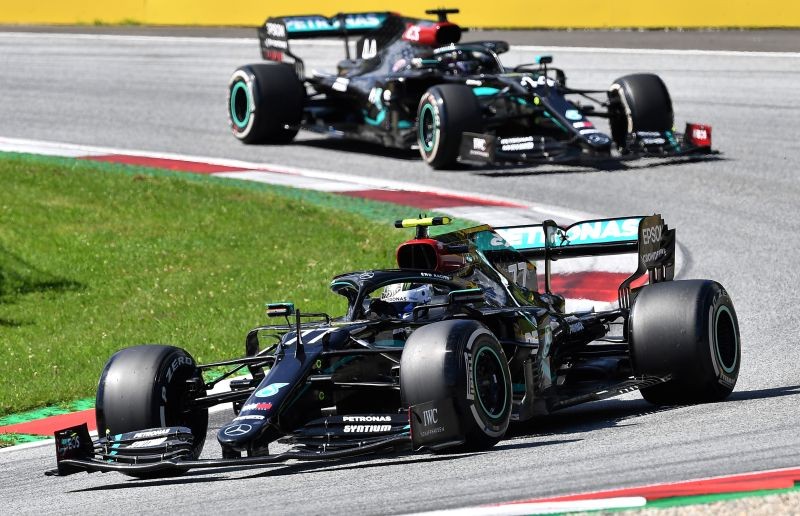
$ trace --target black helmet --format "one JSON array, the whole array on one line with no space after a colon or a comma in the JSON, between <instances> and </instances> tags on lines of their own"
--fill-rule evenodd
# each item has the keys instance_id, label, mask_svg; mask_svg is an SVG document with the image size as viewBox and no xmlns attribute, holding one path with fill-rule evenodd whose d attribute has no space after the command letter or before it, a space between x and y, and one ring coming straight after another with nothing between
<instances>
[{"instance_id":1,"label":"black helmet","mask_svg":"<svg viewBox=\"0 0 800 516\"><path fill-rule=\"evenodd\" d=\"M485 49L479 48L454 48L450 49L442 49L437 52L437 59L439 60L440 66L445 72L455 75L473 75L502 73L501 67L495 55Z\"/></svg>"}]
</instances>

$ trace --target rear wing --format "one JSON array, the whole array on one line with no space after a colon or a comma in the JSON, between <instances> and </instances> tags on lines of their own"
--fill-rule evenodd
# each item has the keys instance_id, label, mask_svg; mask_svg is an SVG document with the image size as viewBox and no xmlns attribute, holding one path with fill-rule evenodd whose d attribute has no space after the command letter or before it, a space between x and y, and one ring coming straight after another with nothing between
<instances>
[{"instance_id":1,"label":"rear wing","mask_svg":"<svg viewBox=\"0 0 800 516\"><path fill-rule=\"evenodd\" d=\"M396 20L400 17L396 14L387 12L359 12L357 13L339 13L331 17L327 17L319 14L277 17L269 18L258 30L258 34L263 58L268 60L282 62L287 56L292 58L298 73L302 77L303 67L302 60L291 52L289 40L296 39L325 38L343 38L346 56L350 60L349 36L361 36L378 31L384 27L389 19ZM362 49L358 49L359 56L363 53Z\"/></svg>"},{"instance_id":2,"label":"rear wing","mask_svg":"<svg viewBox=\"0 0 800 516\"><path fill-rule=\"evenodd\" d=\"M392 14L388 12L359 12L357 13L338 13L330 17L317 14L289 16L269 18L259 31L269 32L269 24L282 24L286 30L286 38L295 39L342 37L352 35L362 35L380 28Z\"/></svg>"},{"instance_id":3,"label":"rear wing","mask_svg":"<svg viewBox=\"0 0 800 516\"><path fill-rule=\"evenodd\" d=\"M631 300L631 283L647 273L650 283L669 281L674 278L675 250L675 229L669 229L659 214L649 216L600 219L581 221L566 227L559 227L552 219L536 225L499 227L493 229L511 246L526 257L533 260L545 260L545 290L550 294L550 277L551 261L566 258L634 253L638 253L639 263L637 270L619 286L619 306L629 308Z\"/></svg>"}]
</instances>

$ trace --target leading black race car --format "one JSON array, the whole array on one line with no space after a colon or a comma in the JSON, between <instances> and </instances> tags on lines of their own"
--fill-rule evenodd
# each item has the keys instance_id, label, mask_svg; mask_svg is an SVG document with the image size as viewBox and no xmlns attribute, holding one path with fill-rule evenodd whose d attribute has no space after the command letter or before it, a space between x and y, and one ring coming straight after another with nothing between
<instances>
[{"instance_id":1,"label":"leading black race car","mask_svg":"<svg viewBox=\"0 0 800 516\"><path fill-rule=\"evenodd\" d=\"M580 162L648 156L676 156L711 153L711 129L708 125L688 124L683 135L674 132L672 102L664 82L654 74L634 74L618 78L607 91L568 88L564 70L551 67L552 56L537 56L536 62L505 69L498 56L510 48L505 41L479 41L460 43L462 28L446 19L457 10L440 9L427 12L438 15L438 21L414 19L387 12L345 13L329 18L318 15L269 18L259 30L262 55L269 62L244 65L235 71L229 83L228 114L233 135L245 143L290 143L300 128L333 136L367 141L394 148L418 148L425 161L434 169L453 167L458 160L486 163L515 162ZM346 58L338 63L335 74L315 71L307 76L303 60L294 53L289 42L300 38L343 38ZM608 119L610 136L596 128L591 119ZM348 38L359 36L352 56Z\"/></svg>"},{"instance_id":2,"label":"leading black race car","mask_svg":"<svg viewBox=\"0 0 800 516\"><path fill-rule=\"evenodd\" d=\"M291 459L318 460L392 449L486 450L504 437L509 426L559 409L639 389L647 401L666 405L723 400L730 394L738 378L741 357L737 317L732 301L722 285L710 280L673 281L675 234L659 216L584 221L562 229L550 220L541 225L498 228L480 226L429 237L427 226L448 222L440 218L399 220L397 227L417 227L416 237L398 246L397 269L360 271L334 277L330 289L347 299L348 311L341 317L302 312L289 303L267 304L267 316L286 319L284 324L260 326L247 333L244 357L199 366L186 351L173 346L147 345L123 349L112 356L100 376L96 400L96 415L100 438L92 442L85 424L56 432L57 468L49 474L65 475L81 471L118 471L134 476L173 475L194 468L273 464ZM638 269L619 286L619 305L612 310L565 313L564 298L551 291L550 266L552 260L630 252L638 254ZM234 414L217 432L221 458L199 459L207 433L209 407L233 402ZM270 455L270 443L283 440L291 450ZM209 393L221 380L232 377L230 389ZM537 284L536 261L544 261L543 285ZM228 367L227 373L211 379L208 371ZM648 285L631 287L646 278Z\"/></svg>"}]
</instances>

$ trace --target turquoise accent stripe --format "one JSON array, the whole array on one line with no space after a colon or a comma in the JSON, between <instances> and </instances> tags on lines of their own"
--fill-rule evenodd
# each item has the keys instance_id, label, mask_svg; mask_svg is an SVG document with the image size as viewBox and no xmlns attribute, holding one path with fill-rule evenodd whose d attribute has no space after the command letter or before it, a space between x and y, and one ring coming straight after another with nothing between
<instances>
[{"instance_id":1,"label":"turquoise accent stripe","mask_svg":"<svg viewBox=\"0 0 800 516\"><path fill-rule=\"evenodd\" d=\"M430 152L433 150L438 133L438 128L436 125L436 117L434 108L430 103L426 103L421 110L419 118L419 128L418 126L419 139L425 152ZM433 123L430 145L427 141L425 131L425 120L429 113Z\"/></svg>"},{"instance_id":2,"label":"turquoise accent stripe","mask_svg":"<svg viewBox=\"0 0 800 516\"><path fill-rule=\"evenodd\" d=\"M487 96L496 94L500 91L498 88L490 87L476 87L471 91L477 96Z\"/></svg>"},{"instance_id":3,"label":"turquoise accent stripe","mask_svg":"<svg viewBox=\"0 0 800 516\"><path fill-rule=\"evenodd\" d=\"M376 88L372 94L371 92L370 98L375 99L371 102L379 111L374 119L369 117L366 110L363 111L365 121L368 125L377 126L381 124L385 119L387 110L382 103L383 88Z\"/></svg>"},{"instance_id":4,"label":"turquoise accent stripe","mask_svg":"<svg viewBox=\"0 0 800 516\"><path fill-rule=\"evenodd\" d=\"M300 34L310 32L317 32L336 31L340 30L340 22L337 17L331 20L321 16L307 16L305 17L288 17L283 19L288 34ZM355 30L376 29L382 26L386 19L386 15L378 13L363 13L359 14L353 14L345 16L345 30Z\"/></svg>"},{"instance_id":5,"label":"turquoise accent stripe","mask_svg":"<svg viewBox=\"0 0 800 516\"><path fill-rule=\"evenodd\" d=\"M405 344L405 340L391 339L383 339L381 340L376 340L373 344L377 347L398 348L402 348Z\"/></svg>"},{"instance_id":6,"label":"turquoise accent stripe","mask_svg":"<svg viewBox=\"0 0 800 516\"><path fill-rule=\"evenodd\" d=\"M230 98L230 109L231 119L239 129L244 129L249 121L251 101L249 89L243 81L239 81L232 87ZM247 106L243 119L240 120L237 115L236 104L236 100L241 90L244 90Z\"/></svg>"},{"instance_id":7,"label":"turquoise accent stripe","mask_svg":"<svg viewBox=\"0 0 800 516\"><path fill-rule=\"evenodd\" d=\"M668 140L675 150L678 151L680 150L680 145L676 139L673 132L671 131L665 131L665 134Z\"/></svg>"},{"instance_id":8,"label":"turquoise accent stripe","mask_svg":"<svg viewBox=\"0 0 800 516\"><path fill-rule=\"evenodd\" d=\"M566 228L567 242L556 244L570 246L592 244L633 242L637 241L640 217L580 222ZM540 224L515 228L501 228L496 231L506 242L516 249L520 250L527 249L539 249L545 247L544 230Z\"/></svg>"},{"instance_id":9,"label":"turquoise accent stripe","mask_svg":"<svg viewBox=\"0 0 800 516\"><path fill-rule=\"evenodd\" d=\"M552 116L552 115L545 111L544 116L549 119L556 125L565 132L569 132L569 130L559 121Z\"/></svg>"},{"instance_id":10,"label":"turquoise accent stripe","mask_svg":"<svg viewBox=\"0 0 800 516\"><path fill-rule=\"evenodd\" d=\"M373 119L369 117L365 110L364 115L364 119L367 124L374 126L378 126L384 122L386 114L386 110L385 108L378 112L377 116Z\"/></svg>"}]
</instances>

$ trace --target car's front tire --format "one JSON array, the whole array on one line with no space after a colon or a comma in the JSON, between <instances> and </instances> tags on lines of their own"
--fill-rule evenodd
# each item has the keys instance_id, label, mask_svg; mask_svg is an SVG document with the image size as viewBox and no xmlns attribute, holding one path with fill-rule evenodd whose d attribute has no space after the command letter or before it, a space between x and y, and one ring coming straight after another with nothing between
<instances>
[{"instance_id":1,"label":"car's front tire","mask_svg":"<svg viewBox=\"0 0 800 516\"><path fill-rule=\"evenodd\" d=\"M410 406L428 402L452 399L465 440L461 448L471 450L487 449L497 443L504 435L509 425L512 403L512 383L506 357L497 339L488 328L476 321L463 319L437 322L417 329L406 342L401 359L400 372L401 393L404 403Z\"/></svg>"},{"instance_id":2,"label":"car's front tire","mask_svg":"<svg viewBox=\"0 0 800 516\"><path fill-rule=\"evenodd\" d=\"M420 101L417 116L417 141L422 158L434 169L445 169L452 168L457 164L463 132L480 132L482 123L481 107L471 88L460 84L444 84L429 88Z\"/></svg>"},{"instance_id":3,"label":"car's front tire","mask_svg":"<svg viewBox=\"0 0 800 516\"><path fill-rule=\"evenodd\" d=\"M610 106L609 110L612 138L619 147L624 149L628 134L636 132L662 132L672 130L674 122L674 117L672 103L667 87L658 75L644 73L628 75L615 80L608 92Z\"/></svg>"},{"instance_id":4,"label":"car's front tire","mask_svg":"<svg viewBox=\"0 0 800 516\"><path fill-rule=\"evenodd\" d=\"M192 397L204 392L203 388L191 394L187 380L202 378L193 358L184 350L173 346L157 345L140 345L120 350L109 359L100 377L96 398L96 422L100 436L111 435L147 429L180 426L188 427L194 435L191 458L199 457L205 441L208 423L208 410L192 407Z\"/></svg>"}]
</instances>

